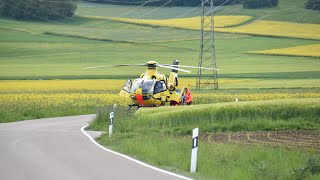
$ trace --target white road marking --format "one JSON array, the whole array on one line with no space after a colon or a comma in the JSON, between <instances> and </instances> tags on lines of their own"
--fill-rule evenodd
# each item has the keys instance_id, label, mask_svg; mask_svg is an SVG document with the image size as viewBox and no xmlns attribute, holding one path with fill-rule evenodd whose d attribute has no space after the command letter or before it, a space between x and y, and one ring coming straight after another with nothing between
<instances>
[{"instance_id":1,"label":"white road marking","mask_svg":"<svg viewBox=\"0 0 320 180\"><path fill-rule=\"evenodd\" d=\"M188 180L192 180L192 179L187 177L170 172L153 166L143 162L137 160L128 156L111 150L104 147L97 142L96 142L94 138L92 138L84 129L89 126L88 125L81 128L82 133L88 137L89 139L89 140L102 149L106 151L122 157L134 162L138 164L154 170L157 171L170 175L183 179Z\"/></svg>"}]
</instances>

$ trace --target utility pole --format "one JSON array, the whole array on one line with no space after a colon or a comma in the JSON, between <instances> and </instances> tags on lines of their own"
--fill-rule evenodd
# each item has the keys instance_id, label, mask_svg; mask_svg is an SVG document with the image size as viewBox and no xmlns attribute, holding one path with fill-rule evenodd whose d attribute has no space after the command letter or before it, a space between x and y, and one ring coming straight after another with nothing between
<instances>
[{"instance_id":1,"label":"utility pole","mask_svg":"<svg viewBox=\"0 0 320 180\"><path fill-rule=\"evenodd\" d=\"M208 67L213 68L212 70L202 69L199 68L197 74L196 88L199 89L218 89L218 78L216 60L215 48L214 27L214 15L213 0L202 0L202 8L201 25L200 48L198 67ZM210 4L210 7L206 7L207 4Z\"/></svg>"}]
</instances>

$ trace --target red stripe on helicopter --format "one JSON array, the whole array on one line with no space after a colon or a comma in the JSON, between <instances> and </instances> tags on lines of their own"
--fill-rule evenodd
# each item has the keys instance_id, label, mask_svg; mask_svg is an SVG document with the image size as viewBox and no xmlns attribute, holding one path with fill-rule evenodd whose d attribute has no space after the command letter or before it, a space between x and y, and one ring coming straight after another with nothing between
<instances>
[{"instance_id":1,"label":"red stripe on helicopter","mask_svg":"<svg viewBox=\"0 0 320 180\"><path fill-rule=\"evenodd\" d=\"M144 104L143 96L139 94L136 94L136 99L140 105L144 105L145 103Z\"/></svg>"}]
</instances>

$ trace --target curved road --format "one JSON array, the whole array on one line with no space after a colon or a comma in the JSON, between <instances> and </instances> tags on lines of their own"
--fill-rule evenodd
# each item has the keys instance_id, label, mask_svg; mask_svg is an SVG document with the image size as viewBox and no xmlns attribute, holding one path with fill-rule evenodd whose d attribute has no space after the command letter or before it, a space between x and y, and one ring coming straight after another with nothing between
<instances>
[{"instance_id":1,"label":"curved road","mask_svg":"<svg viewBox=\"0 0 320 180\"><path fill-rule=\"evenodd\" d=\"M84 115L82 116L76 116L56 118L49 118L38 120L33 120L10 123L0 124L0 179L13 180L52 180L59 180L63 179L74 180L86 180L90 179L95 180L107 180L148 179L152 180L163 179L180 179L177 177L148 168L122 157L106 151L98 147L83 134L80 129L93 119L94 115Z\"/></svg>"}]
</instances>

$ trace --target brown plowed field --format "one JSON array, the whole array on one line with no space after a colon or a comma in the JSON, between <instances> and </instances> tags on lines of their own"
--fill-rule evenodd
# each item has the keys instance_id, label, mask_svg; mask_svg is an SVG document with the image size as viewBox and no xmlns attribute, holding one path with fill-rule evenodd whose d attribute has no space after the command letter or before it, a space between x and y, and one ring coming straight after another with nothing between
<instances>
[{"instance_id":1,"label":"brown plowed field","mask_svg":"<svg viewBox=\"0 0 320 180\"><path fill-rule=\"evenodd\" d=\"M290 148L313 149L320 151L320 132L314 131L270 131L266 132L242 132L226 133L206 134L200 138L209 142L232 143L248 145L257 145L278 146L282 146Z\"/></svg>"}]
</instances>

